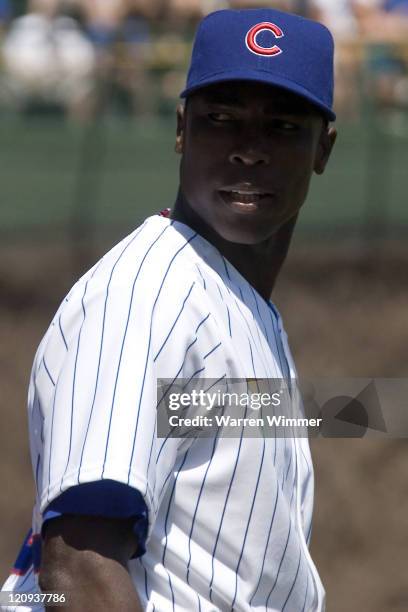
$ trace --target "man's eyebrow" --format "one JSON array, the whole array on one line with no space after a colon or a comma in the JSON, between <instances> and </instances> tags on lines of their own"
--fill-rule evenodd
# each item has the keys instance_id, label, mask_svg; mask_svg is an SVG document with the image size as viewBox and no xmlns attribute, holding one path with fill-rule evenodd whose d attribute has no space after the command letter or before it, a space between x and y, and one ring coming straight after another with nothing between
<instances>
[{"instance_id":1,"label":"man's eyebrow","mask_svg":"<svg viewBox=\"0 0 408 612\"><path fill-rule=\"evenodd\" d=\"M305 101L294 99L274 99L271 103L265 106L265 112L268 113L281 112L279 113L301 115L307 115L312 114L314 110L312 106Z\"/></svg>"},{"instance_id":2,"label":"man's eyebrow","mask_svg":"<svg viewBox=\"0 0 408 612\"><path fill-rule=\"evenodd\" d=\"M277 113L299 115L308 115L314 113L314 108L306 101L289 96L271 95L271 100L266 102L264 108L265 114L270 114ZM225 91L202 92L204 102L208 104L216 104L228 106L232 106L238 108L245 108L246 104L245 100L241 98L233 92Z\"/></svg>"},{"instance_id":3,"label":"man's eyebrow","mask_svg":"<svg viewBox=\"0 0 408 612\"><path fill-rule=\"evenodd\" d=\"M203 98L206 103L213 104L227 105L243 107L245 106L245 103L236 95L232 92L219 92L207 92L203 93Z\"/></svg>"}]
</instances>

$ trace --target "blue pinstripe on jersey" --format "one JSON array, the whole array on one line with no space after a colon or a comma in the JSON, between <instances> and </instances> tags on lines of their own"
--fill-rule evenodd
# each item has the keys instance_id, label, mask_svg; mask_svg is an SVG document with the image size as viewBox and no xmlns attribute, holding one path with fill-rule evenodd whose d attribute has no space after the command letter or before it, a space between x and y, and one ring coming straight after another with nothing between
<instances>
[{"instance_id":1,"label":"blue pinstripe on jersey","mask_svg":"<svg viewBox=\"0 0 408 612\"><path fill-rule=\"evenodd\" d=\"M44 428L44 419L45 419L41 404L37 391L35 391L35 394L33 406L33 413L36 407L37 409L38 416L40 420L40 439L43 444L44 442L43 430Z\"/></svg>"},{"instance_id":2,"label":"blue pinstripe on jersey","mask_svg":"<svg viewBox=\"0 0 408 612\"><path fill-rule=\"evenodd\" d=\"M308 459L306 457L304 453L304 451L302 447L301 446L301 451L307 467L307 472L309 476L311 472L311 470Z\"/></svg>"},{"instance_id":3,"label":"blue pinstripe on jersey","mask_svg":"<svg viewBox=\"0 0 408 612\"><path fill-rule=\"evenodd\" d=\"M197 327L195 331L195 333L196 335L198 331L203 324L207 321L210 316L210 313L208 313L205 318L201 320Z\"/></svg>"},{"instance_id":4,"label":"blue pinstripe on jersey","mask_svg":"<svg viewBox=\"0 0 408 612\"><path fill-rule=\"evenodd\" d=\"M253 512L258 491L259 483L261 477L263 466L265 454L265 450L266 446L264 436L263 439L263 443L261 459L257 478L251 506L245 531L242 545L241 550L235 570L235 589L233 599L231 605L231 609L233 609L236 601L238 586L238 574L244 551L246 541ZM252 367L253 371L253 375L256 381L257 390L259 393L259 385L257 379L253 357L253 354L250 342L249 347L250 350ZM263 416L263 406L261 406L261 419Z\"/></svg>"},{"instance_id":5,"label":"blue pinstripe on jersey","mask_svg":"<svg viewBox=\"0 0 408 612\"><path fill-rule=\"evenodd\" d=\"M229 281L231 281L230 273L229 273L227 260L220 254L219 254L221 258L224 268L226 274Z\"/></svg>"},{"instance_id":6,"label":"blue pinstripe on jersey","mask_svg":"<svg viewBox=\"0 0 408 612\"><path fill-rule=\"evenodd\" d=\"M54 390L51 421L50 444L49 454L48 475L47 498L47 505L49 501L51 482L51 462L53 443L53 436L54 422L56 398L58 390L58 383L57 383ZM75 369L74 372L74 378L72 390L71 407L71 424L70 433L69 452L65 470L60 483L60 490L61 492L64 477L69 463L69 459L71 450L72 436L73 403L75 375ZM92 279L102 262L102 260L100 260L93 270L90 277L85 284L84 291L81 300L82 309L84 314L84 302L89 280ZM76 365L81 334L83 324L85 320L85 316L84 316L79 332L75 365ZM66 304L68 301L68 296L65 300Z\"/></svg>"},{"instance_id":7,"label":"blue pinstripe on jersey","mask_svg":"<svg viewBox=\"0 0 408 612\"><path fill-rule=\"evenodd\" d=\"M169 226L166 226L150 245L142 259L135 278L133 282L131 296L125 328L122 340L121 347L113 392L109 422L102 470L101 474L101 478L104 477L107 455L109 446L110 434L114 409L117 385L125 342L130 318L134 295L135 287L144 263L145 263L147 257L153 247L165 233ZM140 402L142 398L143 392L143 388L140 395ZM130 470L131 460L129 466L129 474ZM138 420L135 427L137 431L137 426ZM140 403L139 404L140 409Z\"/></svg>"},{"instance_id":8,"label":"blue pinstripe on jersey","mask_svg":"<svg viewBox=\"0 0 408 612\"><path fill-rule=\"evenodd\" d=\"M157 408L164 399L181 373L185 365L189 351L198 340L197 334L202 325L207 322L210 316L209 312L200 322L197 326L195 330L195 337L193 341L188 345L181 365L177 371L176 375L172 377L172 379L166 390L163 394L159 402L156 407ZM191 380L192 376L190 379Z\"/></svg>"},{"instance_id":9,"label":"blue pinstripe on jersey","mask_svg":"<svg viewBox=\"0 0 408 612\"><path fill-rule=\"evenodd\" d=\"M146 599L149 600L148 584L148 580L147 571L145 566L142 560L142 557L139 557L138 560L144 571L144 584Z\"/></svg>"},{"instance_id":10,"label":"blue pinstripe on jersey","mask_svg":"<svg viewBox=\"0 0 408 612\"><path fill-rule=\"evenodd\" d=\"M20 583L19 587L22 588L26 583L31 576L34 571L34 568L33 565L24 577Z\"/></svg>"},{"instance_id":11,"label":"blue pinstripe on jersey","mask_svg":"<svg viewBox=\"0 0 408 612\"><path fill-rule=\"evenodd\" d=\"M68 346L62 327L61 318L62 314L60 314L58 318L59 329L65 346L66 350L68 350Z\"/></svg>"},{"instance_id":12,"label":"blue pinstripe on jersey","mask_svg":"<svg viewBox=\"0 0 408 612\"><path fill-rule=\"evenodd\" d=\"M302 610L302 612L305 612L306 608L307 597L308 593L309 581L309 575L307 575L307 579L305 595L304 602Z\"/></svg>"},{"instance_id":13,"label":"blue pinstripe on jersey","mask_svg":"<svg viewBox=\"0 0 408 612\"><path fill-rule=\"evenodd\" d=\"M293 583L286 599L282 608L282 612L284 612L285 609L287 605L293 590L298 576L301 560L301 550L299 550L299 558L296 573L294 578Z\"/></svg>"},{"instance_id":14,"label":"blue pinstripe on jersey","mask_svg":"<svg viewBox=\"0 0 408 612\"><path fill-rule=\"evenodd\" d=\"M171 259L160 285L156 298L153 305L151 316L149 337L144 371L139 401L138 412L133 440L132 452L129 464L128 483L130 479L130 474L135 447L139 417L140 413L140 409L146 377L146 372L150 351L152 335L152 324L154 312L163 286L171 267L177 257L186 247L189 244L197 237L197 233L194 233L176 252Z\"/></svg>"},{"instance_id":15,"label":"blue pinstripe on jersey","mask_svg":"<svg viewBox=\"0 0 408 612\"><path fill-rule=\"evenodd\" d=\"M292 454L291 452L288 465L285 476L284 481L285 482L286 482L291 466L292 458Z\"/></svg>"},{"instance_id":16,"label":"blue pinstripe on jersey","mask_svg":"<svg viewBox=\"0 0 408 612\"><path fill-rule=\"evenodd\" d=\"M165 438L159 450L156 460L156 465L158 462L164 445L169 438L171 434L175 428L173 427ZM159 499L160 499L168 481L170 477L174 470L172 469L167 475L162 486L161 490L159 494ZM224 375L214 382L211 386L204 390L204 393L208 393L208 391L226 377L226 373ZM156 407L156 419L155 424L157 421L157 409L163 399L170 389L171 385L170 384L165 393L163 394ZM148 472L152 454L152 450L154 445L154 438L153 436L150 449L149 460L147 470ZM208 316L204 319L204 320L208 320ZM173 382L177 379L174 377ZM187 386L185 384L184 388ZM227 386L228 389L228 383Z\"/></svg>"},{"instance_id":17,"label":"blue pinstripe on jersey","mask_svg":"<svg viewBox=\"0 0 408 612\"><path fill-rule=\"evenodd\" d=\"M164 481L161 489L159 495L159 499L160 499L171 475L174 473L174 469L171 469L167 475ZM214 382L208 388L204 389L204 393L208 393L212 388L220 383L226 377L226 373L224 375ZM156 463L158 460L164 445L169 438L171 433L175 430L174 426L166 437L160 448ZM215 440L217 438L219 433L219 429L218 428ZM228 389L228 383L227 386ZM194 518L193 521L194 524Z\"/></svg>"},{"instance_id":18,"label":"blue pinstripe on jersey","mask_svg":"<svg viewBox=\"0 0 408 612\"><path fill-rule=\"evenodd\" d=\"M258 316L258 320L260 321L265 333L266 338L269 345L270 345L270 339L268 333L267 327L263 318L260 311L259 306L258 299L255 292L254 288L250 285L250 290L255 306Z\"/></svg>"},{"instance_id":19,"label":"blue pinstripe on jersey","mask_svg":"<svg viewBox=\"0 0 408 612\"><path fill-rule=\"evenodd\" d=\"M203 287L205 291L206 289L206 282L204 277L198 264L196 264L196 267L203 282Z\"/></svg>"},{"instance_id":20,"label":"blue pinstripe on jersey","mask_svg":"<svg viewBox=\"0 0 408 612\"><path fill-rule=\"evenodd\" d=\"M239 304L238 300L234 298L234 301L237 308L247 328L249 335L251 338L252 342L252 346L255 348L256 352L259 356L261 362L263 361L260 352L261 350L257 345L253 337L252 331L248 321L244 314L240 305ZM267 367L265 363L263 363L263 365L265 373L267 373ZM246 305L244 300L243 299L243 295L242 297L242 302ZM240 287L239 290L241 291ZM241 294L242 295L242 291Z\"/></svg>"},{"instance_id":21,"label":"blue pinstripe on jersey","mask_svg":"<svg viewBox=\"0 0 408 612\"><path fill-rule=\"evenodd\" d=\"M193 342L187 347L183 362L176 375L168 386L166 390L163 394L158 404L158 406L170 390L175 381L177 380L178 376L181 372L186 361L186 357L189 350L197 341L196 337ZM167 440L168 440L172 430L171 430L162 443L156 458L156 464L158 463L162 450ZM188 386L189 382L199 373L201 373L205 368L203 367L192 374L183 388L184 390Z\"/></svg>"},{"instance_id":22,"label":"blue pinstripe on jersey","mask_svg":"<svg viewBox=\"0 0 408 612\"><path fill-rule=\"evenodd\" d=\"M292 502L294 498L295 494L296 486L297 468L298 470L296 458L295 459L295 470L294 477L292 485L292 491L290 499L290 507L292 506ZM296 453L296 447L295 449L295 455Z\"/></svg>"},{"instance_id":23,"label":"blue pinstripe on jersey","mask_svg":"<svg viewBox=\"0 0 408 612\"><path fill-rule=\"evenodd\" d=\"M204 489L208 473L210 469L215 452L221 428L218 428L215 436L213 441L211 453L200 487L196 503L193 514L191 526L189 534L188 547L188 558L186 572L186 580L189 585L190 583L189 579L190 575L190 568L192 556L191 546L191 542L195 524L197 514L200 502ZM220 414L224 414L225 408L224 406Z\"/></svg>"},{"instance_id":24,"label":"blue pinstripe on jersey","mask_svg":"<svg viewBox=\"0 0 408 612\"><path fill-rule=\"evenodd\" d=\"M229 334L232 339L232 332L231 321L230 312L228 306L226 306L227 312L228 324Z\"/></svg>"},{"instance_id":25,"label":"blue pinstripe on jersey","mask_svg":"<svg viewBox=\"0 0 408 612\"><path fill-rule=\"evenodd\" d=\"M62 492L64 478L67 471L71 453L72 443L72 431L74 408L75 386L76 378L77 366L80 344L83 325L85 321L86 317L86 313L84 301L86 294L88 286L88 280L85 285L84 292L81 301L83 313L83 319L79 333L78 338L73 378L72 387L71 407L70 422L69 445L68 455L66 465L60 484L60 491Z\"/></svg>"},{"instance_id":26,"label":"blue pinstripe on jersey","mask_svg":"<svg viewBox=\"0 0 408 612\"><path fill-rule=\"evenodd\" d=\"M280 572L283 562L285 558L286 552L290 537L292 525L290 521L289 523L289 528L287 537L285 545L281 559L279 564L274 583L270 591L266 600L265 607L266 612L267 612L268 608L268 603L271 596L273 592L277 585Z\"/></svg>"},{"instance_id":27,"label":"blue pinstripe on jersey","mask_svg":"<svg viewBox=\"0 0 408 612\"><path fill-rule=\"evenodd\" d=\"M203 356L203 360L205 360L207 358L215 351L220 347L222 343L220 342L212 348L207 354Z\"/></svg>"},{"instance_id":28,"label":"blue pinstripe on jersey","mask_svg":"<svg viewBox=\"0 0 408 612\"><path fill-rule=\"evenodd\" d=\"M308 545L310 544L312 529L312 523L310 523L308 531L306 538L306 541Z\"/></svg>"},{"instance_id":29,"label":"blue pinstripe on jersey","mask_svg":"<svg viewBox=\"0 0 408 612\"><path fill-rule=\"evenodd\" d=\"M259 348L257 344L254 340L251 329L247 320L243 313L238 301L233 297L234 302L242 317L248 329L249 334L251 335L252 341L259 355L260 355ZM233 283L232 278L228 269L230 265L225 258L220 255L225 272L230 283ZM240 285L237 286L242 302L251 311L250 307L245 300L243 294L242 289ZM264 361L265 374L267 374L266 364ZM228 286L226 286L228 292L230 293L230 290ZM262 343L260 343L261 349L263 351ZM254 317L252 312L253 319ZM229 311L228 314L229 317Z\"/></svg>"},{"instance_id":30,"label":"blue pinstripe on jersey","mask_svg":"<svg viewBox=\"0 0 408 612\"><path fill-rule=\"evenodd\" d=\"M46 372L53 386L55 387L55 383L51 374L49 370L45 361L45 357L43 356L42 362L44 366Z\"/></svg>"},{"instance_id":31,"label":"blue pinstripe on jersey","mask_svg":"<svg viewBox=\"0 0 408 612\"><path fill-rule=\"evenodd\" d=\"M254 591L249 602L249 605L252 605L252 602L259 588L263 576L265 563L271 534L273 528L274 522L278 501L280 489L279 485L277 483L276 489L276 493L273 511L271 520L266 541L260 573L258 581Z\"/></svg>"},{"instance_id":32,"label":"blue pinstripe on jersey","mask_svg":"<svg viewBox=\"0 0 408 612\"><path fill-rule=\"evenodd\" d=\"M268 372L268 359L266 354L265 353L264 342L262 341L261 334L260 330L258 325L255 325L258 341L256 344L260 349L259 354L263 353L262 354L262 357L263 365L265 372L265 374L271 375L272 373L273 372ZM256 323L256 319L253 312L252 312L252 316L254 323ZM252 310L248 303L246 304L248 308L252 311ZM272 374L276 375L276 371Z\"/></svg>"},{"instance_id":33,"label":"blue pinstripe on jersey","mask_svg":"<svg viewBox=\"0 0 408 612\"><path fill-rule=\"evenodd\" d=\"M51 415L50 441L48 463L48 476L47 499L47 504L50 499L51 475L51 462L53 446L53 435L54 425L55 409L56 399L58 388L58 386L55 387Z\"/></svg>"},{"instance_id":34,"label":"blue pinstripe on jersey","mask_svg":"<svg viewBox=\"0 0 408 612\"><path fill-rule=\"evenodd\" d=\"M204 393L208 393L211 389L219 384L222 380L226 378L226 374L224 373L221 377L216 380L215 382L211 383L211 385L205 389L204 388ZM228 383L226 380L226 385L228 389Z\"/></svg>"},{"instance_id":35,"label":"blue pinstripe on jersey","mask_svg":"<svg viewBox=\"0 0 408 612\"><path fill-rule=\"evenodd\" d=\"M164 530L165 540L163 548L162 563L165 569L165 558L167 549L168 535L168 519L170 511L171 503L173 498L178 477L183 468L185 462L191 447L185 453L180 466L176 472L176 475L173 484L170 496L164 524ZM173 612L175 609L175 602L174 593L172 585L170 573L166 570L168 575L168 579L171 593Z\"/></svg>"},{"instance_id":36,"label":"blue pinstripe on jersey","mask_svg":"<svg viewBox=\"0 0 408 612\"><path fill-rule=\"evenodd\" d=\"M225 302L225 306L227 314L228 328L230 337L232 337L231 321L230 312L227 304ZM224 302L224 298L223 297L222 292L217 282L217 287L222 301Z\"/></svg>"},{"instance_id":37,"label":"blue pinstripe on jersey","mask_svg":"<svg viewBox=\"0 0 408 612\"><path fill-rule=\"evenodd\" d=\"M172 475L174 475L174 467L172 467L170 471L168 473L164 481L158 496L160 500L162 497L163 493L165 490L167 486L169 480Z\"/></svg>"},{"instance_id":38,"label":"blue pinstripe on jersey","mask_svg":"<svg viewBox=\"0 0 408 612\"><path fill-rule=\"evenodd\" d=\"M126 245L115 262L110 273L105 296L103 314L101 334L98 359L96 377L93 397L90 412L86 429L80 457L80 462L77 479L78 484L80 484L80 477L84 453L89 431L90 424L92 419L98 386L103 346L105 330L106 314L110 287L114 272L119 262L126 251L136 239L146 226L143 224L130 241ZM162 233L164 233L164 229Z\"/></svg>"},{"instance_id":39,"label":"blue pinstripe on jersey","mask_svg":"<svg viewBox=\"0 0 408 612\"><path fill-rule=\"evenodd\" d=\"M186 362L188 352L197 342L197 336L188 346L185 353L182 364L165 391L162 395L156 407L156 412L157 414L157 409L160 404L164 399L170 390L171 390L172 386L177 379L181 372ZM156 459L156 464L157 464L164 442L163 442ZM167 437L165 440L166 441Z\"/></svg>"},{"instance_id":40,"label":"blue pinstripe on jersey","mask_svg":"<svg viewBox=\"0 0 408 612\"><path fill-rule=\"evenodd\" d=\"M39 470L41 459L41 453L38 453L35 471L35 482L37 491L37 495L39 491L39 484L38 486L39 480Z\"/></svg>"},{"instance_id":41,"label":"blue pinstripe on jersey","mask_svg":"<svg viewBox=\"0 0 408 612\"><path fill-rule=\"evenodd\" d=\"M241 433L238 446L237 454L230 482L228 486L227 493L225 500L217 533L212 553L211 577L209 585L209 597L210 601L213 601L212 597L213 591L212 587L214 580L214 564L215 556L220 536L228 501L235 476L236 472L241 451L244 429L242 425ZM244 419L247 415L247 411L248 409L246 405L244 415Z\"/></svg>"},{"instance_id":42,"label":"blue pinstripe on jersey","mask_svg":"<svg viewBox=\"0 0 408 612\"><path fill-rule=\"evenodd\" d=\"M187 388L191 381L195 378L205 370L205 365L204 367L197 369L193 372L187 380L187 381L182 388L183 391Z\"/></svg>"},{"instance_id":43,"label":"blue pinstripe on jersey","mask_svg":"<svg viewBox=\"0 0 408 612\"><path fill-rule=\"evenodd\" d=\"M186 303L191 294L193 288L195 284L195 280L191 286L187 294L182 303L181 309L180 310L165 339L156 355L154 356L153 361L156 361L170 337L184 309Z\"/></svg>"},{"instance_id":44,"label":"blue pinstripe on jersey","mask_svg":"<svg viewBox=\"0 0 408 612\"><path fill-rule=\"evenodd\" d=\"M174 431L176 427L175 425L169 432L162 443L157 456L156 460L156 464L158 463L162 451L165 444L169 439L171 435ZM167 475L164 481L161 489L159 495L159 500L163 493L163 492L166 487L170 477L174 473L174 469L171 469ZM207 389L204 389L204 393L207 393L222 380L226 377L226 373L208 387ZM154 439L153 439L150 452L151 453L153 445ZM189 382L194 378L192 376L188 382ZM182 388L185 389L188 383ZM162 396L159 403L162 401L163 397ZM218 431L217 434L218 436Z\"/></svg>"},{"instance_id":45,"label":"blue pinstripe on jersey","mask_svg":"<svg viewBox=\"0 0 408 612\"><path fill-rule=\"evenodd\" d=\"M274 311L270 304L269 313L271 322L274 333L274 338L280 365L282 372L289 369L288 368L285 355L284 355L282 346L280 341L278 341L279 337L279 332L277 324L276 316L274 316ZM290 376L288 371L285 377Z\"/></svg>"},{"instance_id":46,"label":"blue pinstripe on jersey","mask_svg":"<svg viewBox=\"0 0 408 612\"><path fill-rule=\"evenodd\" d=\"M241 550L238 561L235 571L235 590L233 600L231 606L233 610L235 603L237 594L238 584L238 574L242 559L250 525L255 504L260 480L263 468L265 453L265 440L263 437L263 446L260 464L252 502L247 523ZM261 409L261 417L262 415L262 407Z\"/></svg>"}]
</instances>

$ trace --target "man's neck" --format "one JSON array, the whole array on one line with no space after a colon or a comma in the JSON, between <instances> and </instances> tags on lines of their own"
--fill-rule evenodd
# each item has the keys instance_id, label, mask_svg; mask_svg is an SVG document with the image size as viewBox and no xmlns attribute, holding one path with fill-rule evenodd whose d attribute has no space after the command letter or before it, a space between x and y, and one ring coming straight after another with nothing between
<instances>
[{"instance_id":1,"label":"man's neck","mask_svg":"<svg viewBox=\"0 0 408 612\"><path fill-rule=\"evenodd\" d=\"M183 200L179 194L170 217L187 225L196 231L216 248L240 273L263 298L269 300L279 273L288 251L292 235L297 218L292 219L279 229L276 234L266 241L255 245L239 244L225 240L203 221Z\"/></svg>"}]
</instances>

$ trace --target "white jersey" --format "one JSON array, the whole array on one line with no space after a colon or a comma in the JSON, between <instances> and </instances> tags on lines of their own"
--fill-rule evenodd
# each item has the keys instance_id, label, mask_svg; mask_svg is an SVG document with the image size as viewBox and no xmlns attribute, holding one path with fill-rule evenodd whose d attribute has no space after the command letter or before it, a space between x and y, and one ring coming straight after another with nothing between
<instances>
[{"instance_id":1,"label":"white jersey","mask_svg":"<svg viewBox=\"0 0 408 612\"><path fill-rule=\"evenodd\" d=\"M33 535L41 531L42 515L50 502L71 486L110 478L138 489L143 495L150 515L146 554L129 562L130 572L144 609L150 612L239 611L320 612L324 610L324 591L308 550L313 500L313 472L307 439L264 437L158 438L156 434L157 379L295 378L296 374L279 315L214 247L186 225L155 215L117 245L80 279L63 302L40 345L34 362L29 392L29 413L31 452L38 494L33 515ZM19 590L35 588L30 568L24 576L11 576L3 588Z\"/></svg>"}]
</instances>

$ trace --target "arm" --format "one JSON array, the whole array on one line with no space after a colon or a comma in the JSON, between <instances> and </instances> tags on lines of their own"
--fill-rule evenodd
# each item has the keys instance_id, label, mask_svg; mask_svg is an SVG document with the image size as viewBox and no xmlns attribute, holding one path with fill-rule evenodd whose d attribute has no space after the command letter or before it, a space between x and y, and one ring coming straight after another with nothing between
<instances>
[{"instance_id":1,"label":"arm","mask_svg":"<svg viewBox=\"0 0 408 612\"><path fill-rule=\"evenodd\" d=\"M133 520L111 519L96 517L67 515L48 522L45 528L40 575L39 579L40 587L43 592L57 591L67 593L67 606L63 607L70 612L86 612L101 609L106 609L112 612L142 612L142 608L128 570L128 562L137 550L137 541L132 529ZM59 608L50 606L46 608L48 612L58 612Z\"/></svg>"}]
</instances>

